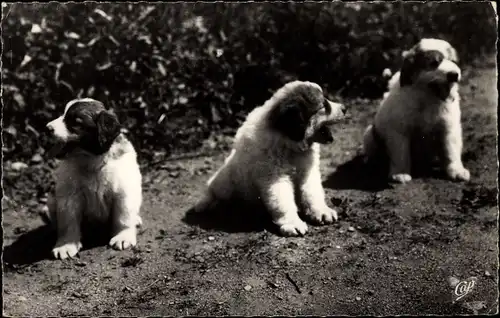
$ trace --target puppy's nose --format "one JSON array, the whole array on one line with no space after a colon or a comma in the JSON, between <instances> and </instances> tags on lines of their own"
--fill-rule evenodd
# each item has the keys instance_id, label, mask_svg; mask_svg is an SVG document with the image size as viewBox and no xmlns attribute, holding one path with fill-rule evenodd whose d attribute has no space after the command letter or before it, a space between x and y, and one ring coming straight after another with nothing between
<instances>
[{"instance_id":1,"label":"puppy's nose","mask_svg":"<svg viewBox=\"0 0 500 318\"><path fill-rule=\"evenodd\" d=\"M448 82L458 82L459 76L459 74L457 72L453 71L447 73L447 78Z\"/></svg>"},{"instance_id":2,"label":"puppy's nose","mask_svg":"<svg viewBox=\"0 0 500 318\"><path fill-rule=\"evenodd\" d=\"M345 105L342 104L340 107L341 112L342 110L342 112L344 116L347 112L347 107L346 109Z\"/></svg>"},{"instance_id":3,"label":"puppy's nose","mask_svg":"<svg viewBox=\"0 0 500 318\"><path fill-rule=\"evenodd\" d=\"M54 127L52 125L48 124L46 126L46 132L50 134L54 133Z\"/></svg>"}]
</instances>

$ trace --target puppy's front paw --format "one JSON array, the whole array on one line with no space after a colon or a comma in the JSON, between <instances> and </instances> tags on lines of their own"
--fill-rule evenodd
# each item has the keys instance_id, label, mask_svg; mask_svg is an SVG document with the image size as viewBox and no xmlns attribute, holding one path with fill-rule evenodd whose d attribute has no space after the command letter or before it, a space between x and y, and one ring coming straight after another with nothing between
<instances>
[{"instance_id":1,"label":"puppy's front paw","mask_svg":"<svg viewBox=\"0 0 500 318\"><path fill-rule=\"evenodd\" d=\"M405 183L410 182L412 179L411 175L402 173L400 174L394 174L390 176L391 181L404 184Z\"/></svg>"},{"instance_id":2,"label":"puppy's front paw","mask_svg":"<svg viewBox=\"0 0 500 318\"><path fill-rule=\"evenodd\" d=\"M113 248L119 250L123 250L132 247L136 245L136 230L132 228L129 228L125 229L120 232L110 240L109 245Z\"/></svg>"},{"instance_id":3,"label":"puppy's front paw","mask_svg":"<svg viewBox=\"0 0 500 318\"><path fill-rule=\"evenodd\" d=\"M453 164L455 165L450 165L448 166L446 171L449 178L455 181L469 181L470 179L470 173L463 165L459 165Z\"/></svg>"},{"instance_id":4,"label":"puppy's front paw","mask_svg":"<svg viewBox=\"0 0 500 318\"><path fill-rule=\"evenodd\" d=\"M328 207L329 206L325 206L325 207L318 209L314 210L310 209L306 210L306 214L312 223L324 225L322 224L330 224L338 220L338 218L337 211Z\"/></svg>"},{"instance_id":5,"label":"puppy's front paw","mask_svg":"<svg viewBox=\"0 0 500 318\"><path fill-rule=\"evenodd\" d=\"M297 217L297 218L292 221L280 222L278 224L281 235L286 236L302 236L306 233L308 229L307 224Z\"/></svg>"},{"instance_id":6,"label":"puppy's front paw","mask_svg":"<svg viewBox=\"0 0 500 318\"><path fill-rule=\"evenodd\" d=\"M79 241L75 243L68 243L58 247L55 247L52 251L53 256L57 259L61 259L72 258L77 254L82 247L82 245Z\"/></svg>"}]
</instances>

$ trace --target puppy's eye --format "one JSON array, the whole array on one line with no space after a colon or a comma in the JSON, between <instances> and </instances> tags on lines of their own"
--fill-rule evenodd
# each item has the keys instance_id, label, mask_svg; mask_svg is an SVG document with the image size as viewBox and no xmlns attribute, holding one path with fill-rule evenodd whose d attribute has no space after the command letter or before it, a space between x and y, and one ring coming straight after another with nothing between
<instances>
[{"instance_id":1,"label":"puppy's eye","mask_svg":"<svg viewBox=\"0 0 500 318\"><path fill-rule=\"evenodd\" d=\"M76 117L69 121L69 127L79 129L77 128L82 128L83 120L84 119L80 118Z\"/></svg>"},{"instance_id":2,"label":"puppy's eye","mask_svg":"<svg viewBox=\"0 0 500 318\"><path fill-rule=\"evenodd\" d=\"M434 59L430 61L429 66L432 68L438 68L440 64L440 61L436 59Z\"/></svg>"}]
</instances>

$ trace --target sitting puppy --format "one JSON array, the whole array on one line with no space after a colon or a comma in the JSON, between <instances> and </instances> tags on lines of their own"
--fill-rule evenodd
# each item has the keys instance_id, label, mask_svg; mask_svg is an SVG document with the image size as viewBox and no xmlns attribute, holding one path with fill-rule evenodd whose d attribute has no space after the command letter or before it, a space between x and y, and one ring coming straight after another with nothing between
<instances>
[{"instance_id":1,"label":"sitting puppy","mask_svg":"<svg viewBox=\"0 0 500 318\"><path fill-rule=\"evenodd\" d=\"M294 81L286 84L261 106L254 109L236 133L233 149L223 165L208 181L208 188L204 196L193 210L198 211L209 209L221 202L236 198L248 201L260 200L271 214L272 220L279 228L282 235L287 236L304 235L307 231L307 226L297 214L300 208L309 220L320 224L331 223L337 219L337 212L327 206L320 173L320 143L329 143L333 141L333 136L327 126L344 117L345 109L343 105L331 102L323 96L323 91L317 84L310 82Z\"/></svg>"},{"instance_id":2,"label":"sitting puppy","mask_svg":"<svg viewBox=\"0 0 500 318\"><path fill-rule=\"evenodd\" d=\"M411 180L411 170L412 158L415 163L418 155L423 155L424 161L438 159L439 164L446 172L447 176L453 180L469 181L470 172L464 168L461 158L462 148L462 139L461 116L459 101L458 84L462 74L456 63L457 59L455 50L445 41L433 39L425 39L405 54L402 68L398 77L398 83L393 81L389 91L382 102L375 117L374 123L367 128L364 135L363 150L367 162L383 152L390 160L389 176L392 181L403 183Z\"/></svg>"},{"instance_id":3,"label":"sitting puppy","mask_svg":"<svg viewBox=\"0 0 500 318\"><path fill-rule=\"evenodd\" d=\"M441 39L429 38L423 38L409 50L403 52L403 58L409 54L415 54L416 52L431 51L437 51L441 52L444 56L444 58L449 60L455 63L458 63L458 56L456 51L450 43L446 41ZM393 87L398 86L399 88L400 78L400 72L398 72L393 75L389 81L388 86L388 92L384 93L384 98L386 98Z\"/></svg>"},{"instance_id":4,"label":"sitting puppy","mask_svg":"<svg viewBox=\"0 0 500 318\"><path fill-rule=\"evenodd\" d=\"M81 224L86 221L110 222L113 229L112 237L109 243L112 247L120 250L136 245L136 226L142 223L139 213L142 201L141 175L133 146L121 132L120 125L116 116L107 110L101 102L88 98L72 100L67 104L63 115L47 124L47 128L59 143L50 151L62 161L55 172L55 194L49 198L48 204L50 221L57 231L57 241L52 252L55 258L63 259L75 256L81 248Z\"/></svg>"}]
</instances>

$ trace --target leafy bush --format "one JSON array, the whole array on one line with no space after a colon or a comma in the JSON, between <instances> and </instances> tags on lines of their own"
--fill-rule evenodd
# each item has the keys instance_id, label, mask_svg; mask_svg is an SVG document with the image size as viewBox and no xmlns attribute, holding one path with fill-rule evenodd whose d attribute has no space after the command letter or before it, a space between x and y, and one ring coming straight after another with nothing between
<instances>
[{"instance_id":1,"label":"leafy bush","mask_svg":"<svg viewBox=\"0 0 500 318\"><path fill-rule=\"evenodd\" d=\"M48 141L43 133L45 124L60 114L66 102L75 97L92 97L100 100L116 111L143 159L150 160L155 151L170 153L198 148L212 133L227 129L233 131L249 111L269 97L274 90L285 82L296 78L318 82L332 96L379 98L387 85L381 74L385 68L398 69L402 50L411 47L420 37L440 37L451 42L458 50L464 62L495 50L496 26L494 12L489 3L467 2L456 3L434 2L308 3L85 3L13 4L3 5L2 24L3 54L2 58L4 150L5 159L26 159L37 153L43 154Z\"/></svg>"}]
</instances>

